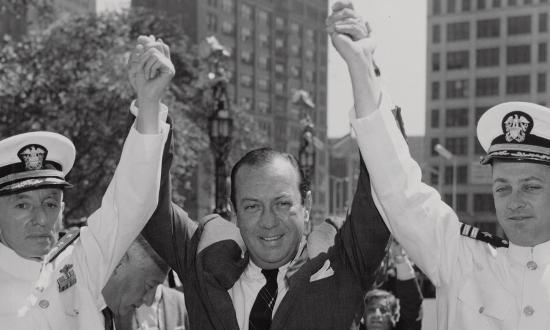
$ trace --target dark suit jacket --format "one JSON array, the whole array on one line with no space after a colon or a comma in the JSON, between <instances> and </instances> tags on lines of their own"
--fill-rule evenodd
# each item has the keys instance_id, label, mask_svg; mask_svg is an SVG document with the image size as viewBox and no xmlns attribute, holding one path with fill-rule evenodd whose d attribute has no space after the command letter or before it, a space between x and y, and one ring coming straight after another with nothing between
<instances>
[{"instance_id":1,"label":"dark suit jacket","mask_svg":"<svg viewBox=\"0 0 550 330\"><path fill-rule=\"evenodd\" d=\"M361 306L362 298L373 282L375 272L383 257L389 234L372 199L369 176L365 166L362 162L358 185L348 219L336 235L334 245L327 251L308 261L305 251L300 257L303 262L293 270L288 280L289 288L274 316L271 329L348 329ZM145 237L153 247L176 272L182 281L191 329L239 329L235 313L228 291L238 279L248 263L248 256L245 252L243 259L241 249L234 240L228 239L213 242L199 252L198 247L204 227L191 220L181 208L171 202L171 188L169 171L172 155L168 144L172 144L171 138L165 149L159 205L143 232ZM328 261L334 275L313 282L309 279Z\"/></svg>"}]
</instances>

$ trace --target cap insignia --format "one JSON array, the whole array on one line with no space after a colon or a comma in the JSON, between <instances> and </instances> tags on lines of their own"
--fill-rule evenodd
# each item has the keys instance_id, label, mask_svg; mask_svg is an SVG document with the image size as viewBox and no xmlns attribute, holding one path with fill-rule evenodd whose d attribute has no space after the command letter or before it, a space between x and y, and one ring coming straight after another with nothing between
<instances>
[{"instance_id":1,"label":"cap insignia","mask_svg":"<svg viewBox=\"0 0 550 330\"><path fill-rule=\"evenodd\" d=\"M526 137L530 132L533 126L533 121L531 117L527 114L523 112L519 111L513 111L515 112L508 113L502 123L502 128L507 142L511 142L515 141L519 143L524 142Z\"/></svg>"},{"instance_id":2,"label":"cap insignia","mask_svg":"<svg viewBox=\"0 0 550 330\"><path fill-rule=\"evenodd\" d=\"M25 164L25 168L27 171L36 170L42 169L44 161L48 152L46 148L40 145L32 144L33 145L28 145L24 147L18 152L18 156L21 161Z\"/></svg>"}]
</instances>

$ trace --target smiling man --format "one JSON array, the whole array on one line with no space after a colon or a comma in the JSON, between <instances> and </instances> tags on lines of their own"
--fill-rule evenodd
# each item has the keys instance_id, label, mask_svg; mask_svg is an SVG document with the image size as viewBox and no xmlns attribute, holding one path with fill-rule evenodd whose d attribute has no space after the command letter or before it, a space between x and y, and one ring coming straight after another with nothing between
<instances>
[{"instance_id":1,"label":"smiling man","mask_svg":"<svg viewBox=\"0 0 550 330\"><path fill-rule=\"evenodd\" d=\"M354 90L355 116L352 123L363 158L369 172L378 207L392 233L411 258L437 287L437 320L439 329L452 330L487 329L523 330L550 329L550 204L550 109L533 103L511 102L496 105L485 112L478 122L477 135L481 145L487 153L482 162L492 166L493 193L497 218L511 243L493 240L493 245L465 236L479 236L477 230L460 223L456 213L443 201L436 190L422 182L420 166L411 158L407 144L395 126L390 110L389 97L376 80L372 60L375 43L369 40L354 41L347 37L345 15L334 18L332 42L348 65Z\"/></svg>"}]
</instances>

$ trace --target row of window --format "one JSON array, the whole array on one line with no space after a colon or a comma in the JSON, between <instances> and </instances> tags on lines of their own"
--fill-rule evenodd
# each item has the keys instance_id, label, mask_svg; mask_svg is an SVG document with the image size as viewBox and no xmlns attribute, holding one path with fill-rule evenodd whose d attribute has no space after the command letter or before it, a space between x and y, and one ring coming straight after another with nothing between
<instances>
[{"instance_id":1,"label":"row of window","mask_svg":"<svg viewBox=\"0 0 550 330\"><path fill-rule=\"evenodd\" d=\"M474 212L485 213L495 213L494 201L492 193L472 193L473 209ZM468 212L468 195L463 193L456 193L456 212ZM452 205L452 194L443 194L443 201L449 205ZM492 228L496 224L492 223L493 226L489 226L490 230L493 230L494 234L494 228ZM487 228L482 229L486 230Z\"/></svg>"},{"instance_id":2,"label":"row of window","mask_svg":"<svg viewBox=\"0 0 550 330\"><path fill-rule=\"evenodd\" d=\"M272 18L270 13L259 8L255 8L247 3L241 3L238 14L240 19L248 21L253 21L254 17L254 12L256 9L258 23L263 26L269 26ZM320 18L323 22L327 15L326 11L317 9L317 8L310 6L306 6L299 1L294 1L294 13L301 15L305 14L310 19L317 22ZM235 0L221 0L220 7L223 13L233 14L235 9ZM279 16L275 16L275 26L280 29L284 29L286 26L285 19ZM218 0L207 0L208 6L215 9L218 7Z\"/></svg>"},{"instance_id":3,"label":"row of window","mask_svg":"<svg viewBox=\"0 0 550 330\"><path fill-rule=\"evenodd\" d=\"M444 138L443 143L444 147L452 153L457 156L470 156L469 151L472 150L469 146L469 137L465 136L459 136L457 137L448 137ZM485 151L479 143L478 139L474 137L473 146L473 155L485 155ZM431 145L430 154L432 156L438 156L438 153L434 150L435 146L441 142L439 137L435 137L430 139L430 147Z\"/></svg>"},{"instance_id":4,"label":"row of window","mask_svg":"<svg viewBox=\"0 0 550 330\"><path fill-rule=\"evenodd\" d=\"M462 0L459 7L459 0L446 0L446 7L447 13L454 13L458 11L467 12L474 10L483 10L491 8L499 8L505 5L512 7L522 5L532 5L538 3L543 4L548 2L548 0L522 0L524 1L516 0ZM442 0L433 0L432 5L432 11L433 15L437 15L442 14Z\"/></svg>"},{"instance_id":5,"label":"row of window","mask_svg":"<svg viewBox=\"0 0 550 330\"><path fill-rule=\"evenodd\" d=\"M316 84L317 79L317 75L315 71L307 69L302 70L302 68L298 65L289 65L287 74L287 67L284 63L275 61L274 66L274 70L276 78L284 78L288 76L292 78L300 80L303 78L306 83ZM270 71L271 67L271 60L268 55L258 56L258 67L263 70ZM254 56L252 51L244 50L241 53L241 63L248 65L254 65ZM319 77L319 83L323 85L326 84L326 71L322 70L321 69ZM312 59L305 57L309 60L313 60Z\"/></svg>"},{"instance_id":6,"label":"row of window","mask_svg":"<svg viewBox=\"0 0 550 330\"><path fill-rule=\"evenodd\" d=\"M527 94L531 93L531 78L529 74L511 75L506 77L505 86L505 95ZM500 96L500 81L499 77L484 77L475 79L475 97ZM446 99L457 99L469 97L469 79L446 80L445 88L445 95ZM538 73L536 77L536 92L543 93L547 91L547 78L546 73ZM440 81L433 81L431 87L431 99L436 100L440 99Z\"/></svg>"},{"instance_id":7,"label":"row of window","mask_svg":"<svg viewBox=\"0 0 550 330\"><path fill-rule=\"evenodd\" d=\"M500 18L495 18L491 19L481 19L476 22L476 36L478 39L493 38L497 38L501 36L501 25ZM532 33L531 24L532 15L523 15L521 16L513 16L507 18L507 35L510 36L528 34ZM464 22L457 22L447 23L446 28L446 39L448 42L463 41L470 39L471 28L469 20ZM548 12L538 14L538 32L543 33L548 32ZM441 41L441 25L435 23L432 27L432 41L435 45Z\"/></svg>"},{"instance_id":8,"label":"row of window","mask_svg":"<svg viewBox=\"0 0 550 330\"><path fill-rule=\"evenodd\" d=\"M506 57L505 61L507 65L528 64L532 62L531 55L531 45L515 45L506 47ZM500 47L492 47L490 48L484 48L475 50L475 68L494 67L500 65ZM446 70L461 70L470 68L470 50L461 50L459 51L450 51L446 53ZM532 46L537 48L537 61L544 64L547 60L547 43L540 43ZM442 59L439 52L434 52L432 55L432 71L436 72L440 70L442 66Z\"/></svg>"}]
</instances>

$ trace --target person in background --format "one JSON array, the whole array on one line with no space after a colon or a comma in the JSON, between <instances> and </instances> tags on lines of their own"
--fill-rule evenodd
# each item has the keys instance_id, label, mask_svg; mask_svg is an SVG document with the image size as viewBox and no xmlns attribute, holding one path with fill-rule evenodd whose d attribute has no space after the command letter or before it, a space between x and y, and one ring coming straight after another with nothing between
<instances>
[{"instance_id":1,"label":"person in background","mask_svg":"<svg viewBox=\"0 0 550 330\"><path fill-rule=\"evenodd\" d=\"M188 320L184 296L182 292L170 288L164 285L168 274L169 268L141 235L132 244L114 271L102 292L107 305L113 313L116 330L143 330L147 329L170 330L180 330L189 329Z\"/></svg>"}]
</instances>

